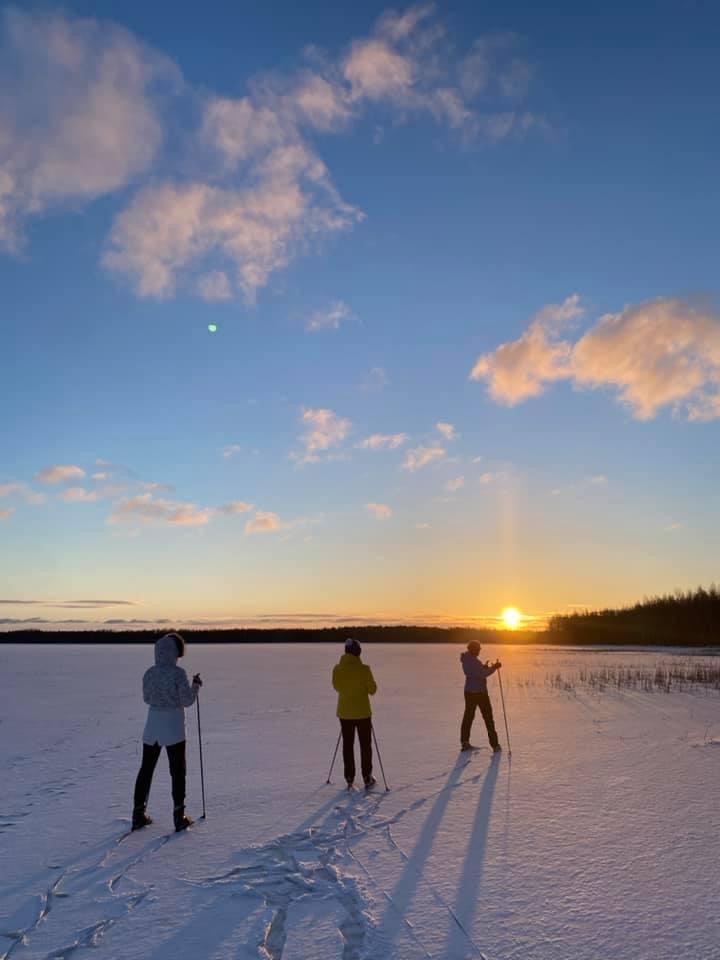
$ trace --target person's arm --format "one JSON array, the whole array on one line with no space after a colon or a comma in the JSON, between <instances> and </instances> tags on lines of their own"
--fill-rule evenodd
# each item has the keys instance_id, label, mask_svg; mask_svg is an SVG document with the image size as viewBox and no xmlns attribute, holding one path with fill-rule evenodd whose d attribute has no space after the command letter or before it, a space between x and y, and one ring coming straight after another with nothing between
<instances>
[{"instance_id":1,"label":"person's arm","mask_svg":"<svg viewBox=\"0 0 720 960\"><path fill-rule=\"evenodd\" d=\"M146 671L143 677L143 699L146 704L151 705L151 694L150 671Z\"/></svg>"},{"instance_id":2,"label":"person's arm","mask_svg":"<svg viewBox=\"0 0 720 960\"><path fill-rule=\"evenodd\" d=\"M377 685L373 675L370 667L366 666L368 674L368 683L367 690L370 695L374 695L377 690Z\"/></svg>"},{"instance_id":3,"label":"person's arm","mask_svg":"<svg viewBox=\"0 0 720 960\"><path fill-rule=\"evenodd\" d=\"M481 664L484 677L489 677L501 667L501 664L499 660L496 660L496 662L492 664L489 663Z\"/></svg>"},{"instance_id":4,"label":"person's arm","mask_svg":"<svg viewBox=\"0 0 720 960\"><path fill-rule=\"evenodd\" d=\"M192 685L188 682L187 674L182 668L178 668L179 672L177 687L177 691L181 706L186 708L192 706L196 699L201 683L199 676L194 677Z\"/></svg>"},{"instance_id":5,"label":"person's arm","mask_svg":"<svg viewBox=\"0 0 720 960\"><path fill-rule=\"evenodd\" d=\"M338 692L340 692L340 689L338 681L339 677L337 664L333 669L332 676L332 684L334 689Z\"/></svg>"}]
</instances>

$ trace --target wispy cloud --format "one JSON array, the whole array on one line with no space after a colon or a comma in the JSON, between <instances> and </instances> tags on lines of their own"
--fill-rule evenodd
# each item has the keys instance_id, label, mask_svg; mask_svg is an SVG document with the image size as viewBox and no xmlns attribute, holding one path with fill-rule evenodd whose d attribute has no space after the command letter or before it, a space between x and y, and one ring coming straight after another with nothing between
<instances>
[{"instance_id":1,"label":"wispy cloud","mask_svg":"<svg viewBox=\"0 0 720 960\"><path fill-rule=\"evenodd\" d=\"M35 505L45 503L47 499L45 494L36 492L25 483L21 482L13 482L0 485L0 499L5 497L20 496L26 503Z\"/></svg>"},{"instance_id":2,"label":"wispy cloud","mask_svg":"<svg viewBox=\"0 0 720 960\"><path fill-rule=\"evenodd\" d=\"M336 301L327 308L327 309L315 312L308 321L305 328L307 332L315 333L327 329L339 329L341 325L344 321L352 316L349 306L342 301Z\"/></svg>"},{"instance_id":3,"label":"wispy cloud","mask_svg":"<svg viewBox=\"0 0 720 960\"><path fill-rule=\"evenodd\" d=\"M377 433L369 436L356 444L357 448L370 450L397 449L406 443L409 439L408 435L404 433L390 434L381 434Z\"/></svg>"},{"instance_id":4,"label":"wispy cloud","mask_svg":"<svg viewBox=\"0 0 720 960\"><path fill-rule=\"evenodd\" d=\"M58 498L66 502L75 503L80 503L97 502L101 497L100 493L96 490L90 491L82 487L74 486L66 489L58 494Z\"/></svg>"},{"instance_id":5,"label":"wispy cloud","mask_svg":"<svg viewBox=\"0 0 720 960\"><path fill-rule=\"evenodd\" d=\"M96 608L102 608L116 606L134 606L138 605L138 601L117 599L109 600L104 599L64 600L30 599L9 599L5 598L0 600L0 605L8 605L12 606L27 605L33 605L45 607L60 608L85 608L89 609Z\"/></svg>"},{"instance_id":6,"label":"wispy cloud","mask_svg":"<svg viewBox=\"0 0 720 960\"><path fill-rule=\"evenodd\" d=\"M69 202L88 201L122 188L151 167L163 138L157 93L175 87L180 75L168 59L140 43L127 30L106 21L74 18L58 12L25 11L11 6L0 14L0 108L2 117L0 165L0 245L13 252L22 248L24 220Z\"/></svg>"},{"instance_id":7,"label":"wispy cloud","mask_svg":"<svg viewBox=\"0 0 720 960\"><path fill-rule=\"evenodd\" d=\"M436 428L447 441L452 441L458 438L458 434L453 424L446 422L436 422Z\"/></svg>"},{"instance_id":8,"label":"wispy cloud","mask_svg":"<svg viewBox=\"0 0 720 960\"><path fill-rule=\"evenodd\" d=\"M678 298L659 298L626 308L618 313L605 315L575 341L559 338L563 326L583 312L575 295L556 308L547 308L536 316L521 338L479 358L470 374L473 379L486 381L490 395L498 402L513 405L543 393L550 382L565 380L580 388L615 389L623 405L639 420L651 420L664 408L690 421L708 421L720 418L720 313L713 308Z\"/></svg>"},{"instance_id":9,"label":"wispy cloud","mask_svg":"<svg viewBox=\"0 0 720 960\"><path fill-rule=\"evenodd\" d=\"M208 302L219 302L232 299L234 295L231 282L226 272L219 270L213 270L201 277L198 282L198 291L202 299Z\"/></svg>"},{"instance_id":10,"label":"wispy cloud","mask_svg":"<svg viewBox=\"0 0 720 960\"><path fill-rule=\"evenodd\" d=\"M347 437L352 425L348 418L340 417L333 410L321 408L308 408L303 411L301 421L306 429L300 439L303 449L302 453L292 457L302 463L316 462L331 449L337 447Z\"/></svg>"},{"instance_id":11,"label":"wispy cloud","mask_svg":"<svg viewBox=\"0 0 720 960\"><path fill-rule=\"evenodd\" d=\"M606 486L608 483L608 479L606 475L602 474L598 474L587 477L587 483L592 486Z\"/></svg>"},{"instance_id":12,"label":"wispy cloud","mask_svg":"<svg viewBox=\"0 0 720 960\"><path fill-rule=\"evenodd\" d=\"M315 143L320 135L341 134L368 112L389 114L388 129L422 115L466 140L479 137L495 141L530 130L539 120L517 103L527 91L532 73L511 37L481 39L463 56L431 4L384 14L366 35L352 38L342 50L306 56L305 65L291 73L274 72L250 78L246 94L232 99L189 86L171 60L111 22L62 14L7 8L0 21L0 76L2 128L0 170L0 245L13 252L21 248L26 220L55 208L81 204L139 182L140 188L115 219L102 260L108 269L126 278L140 297L168 298L181 289L212 302L243 296L251 302L274 274L323 240L353 228L364 214L340 195ZM182 149L171 178L160 151L165 138ZM174 116L200 115L194 130L171 128ZM184 109L165 110L168 101Z\"/></svg>"},{"instance_id":13,"label":"wispy cloud","mask_svg":"<svg viewBox=\"0 0 720 960\"><path fill-rule=\"evenodd\" d=\"M250 512L254 509L254 505L244 501L231 501L231 502L220 507L219 511L225 514L234 515L244 514Z\"/></svg>"},{"instance_id":14,"label":"wispy cloud","mask_svg":"<svg viewBox=\"0 0 720 960\"><path fill-rule=\"evenodd\" d=\"M74 465L54 465L45 468L34 475L34 480L47 484L58 484L70 480L85 477L86 473L81 467Z\"/></svg>"},{"instance_id":15,"label":"wispy cloud","mask_svg":"<svg viewBox=\"0 0 720 960\"><path fill-rule=\"evenodd\" d=\"M252 519L248 520L245 526L245 534L249 536L254 534L269 533L277 531L281 529L283 525L279 516L275 512L258 511Z\"/></svg>"},{"instance_id":16,"label":"wispy cloud","mask_svg":"<svg viewBox=\"0 0 720 960\"><path fill-rule=\"evenodd\" d=\"M107 522L113 524L158 524L174 526L201 526L208 523L212 515L211 508L200 508L193 504L172 501L161 498L154 498L150 492L119 501L114 507Z\"/></svg>"},{"instance_id":17,"label":"wispy cloud","mask_svg":"<svg viewBox=\"0 0 720 960\"><path fill-rule=\"evenodd\" d=\"M369 512L378 519L387 519L392 516L392 510L390 506L382 503L370 502L365 505L368 512Z\"/></svg>"},{"instance_id":18,"label":"wispy cloud","mask_svg":"<svg viewBox=\"0 0 720 960\"><path fill-rule=\"evenodd\" d=\"M234 443L235 444L230 444L224 447L222 451L222 455L223 459L231 459L241 453L243 448L240 444Z\"/></svg>"},{"instance_id":19,"label":"wispy cloud","mask_svg":"<svg viewBox=\"0 0 720 960\"><path fill-rule=\"evenodd\" d=\"M0 509L0 520L5 520L9 519L14 512L16 508L12 508Z\"/></svg>"},{"instance_id":20,"label":"wispy cloud","mask_svg":"<svg viewBox=\"0 0 720 960\"><path fill-rule=\"evenodd\" d=\"M437 446L428 447L426 446L419 446L408 451L405 460L403 464L403 468L409 471L414 472L428 465L441 460L446 456L446 452L445 448Z\"/></svg>"},{"instance_id":21,"label":"wispy cloud","mask_svg":"<svg viewBox=\"0 0 720 960\"><path fill-rule=\"evenodd\" d=\"M457 492L465 486L465 477L461 475L455 478L448 480L445 485L445 489L449 492Z\"/></svg>"}]
</instances>

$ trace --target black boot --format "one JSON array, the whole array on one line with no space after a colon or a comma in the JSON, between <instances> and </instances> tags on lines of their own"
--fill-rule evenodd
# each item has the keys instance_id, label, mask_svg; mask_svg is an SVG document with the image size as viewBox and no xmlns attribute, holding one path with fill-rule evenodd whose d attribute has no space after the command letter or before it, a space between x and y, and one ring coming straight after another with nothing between
<instances>
[{"instance_id":1,"label":"black boot","mask_svg":"<svg viewBox=\"0 0 720 960\"><path fill-rule=\"evenodd\" d=\"M147 815L144 807L136 807L133 809L132 820L132 830L134 831L147 826L153 823L152 818Z\"/></svg>"},{"instance_id":2,"label":"black boot","mask_svg":"<svg viewBox=\"0 0 720 960\"><path fill-rule=\"evenodd\" d=\"M186 829L193 824L193 820L185 814L184 806L174 808L174 822L176 833Z\"/></svg>"}]
</instances>

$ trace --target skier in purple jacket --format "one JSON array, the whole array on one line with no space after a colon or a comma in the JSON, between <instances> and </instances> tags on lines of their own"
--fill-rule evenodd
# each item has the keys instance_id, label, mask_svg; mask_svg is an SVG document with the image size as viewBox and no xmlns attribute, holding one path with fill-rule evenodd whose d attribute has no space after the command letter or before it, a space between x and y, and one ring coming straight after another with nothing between
<instances>
[{"instance_id":1,"label":"skier in purple jacket","mask_svg":"<svg viewBox=\"0 0 720 960\"><path fill-rule=\"evenodd\" d=\"M498 659L494 664L484 663L478 659L481 647L478 641L472 639L467 645L467 651L460 655L461 664L466 678L464 695L465 707L461 725L461 751L475 749L470 742L470 733L476 709L479 708L486 726L490 745L495 753L501 750L494 722L492 707L487 689L487 678L502 666Z\"/></svg>"}]
</instances>

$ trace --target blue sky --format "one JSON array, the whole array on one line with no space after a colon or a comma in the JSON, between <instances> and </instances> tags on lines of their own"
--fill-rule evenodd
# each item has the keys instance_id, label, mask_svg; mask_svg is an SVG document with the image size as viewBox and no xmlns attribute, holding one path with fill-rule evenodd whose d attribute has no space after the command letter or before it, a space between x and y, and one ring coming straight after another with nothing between
<instances>
[{"instance_id":1,"label":"blue sky","mask_svg":"<svg viewBox=\"0 0 720 960\"><path fill-rule=\"evenodd\" d=\"M488 622L509 604L538 619L576 605L613 604L714 579L720 528L717 506L720 322L717 305L718 13L710 3L596 4L453 3L389 9L381 4L174 5L102 4L0 6L0 258L5 402L0 473L2 619L258 622L347 619Z\"/></svg>"}]
</instances>

